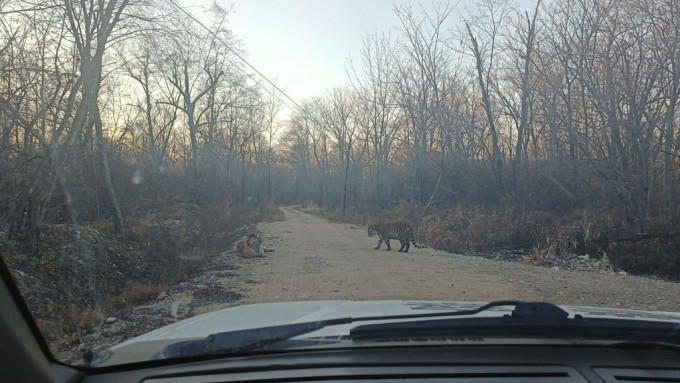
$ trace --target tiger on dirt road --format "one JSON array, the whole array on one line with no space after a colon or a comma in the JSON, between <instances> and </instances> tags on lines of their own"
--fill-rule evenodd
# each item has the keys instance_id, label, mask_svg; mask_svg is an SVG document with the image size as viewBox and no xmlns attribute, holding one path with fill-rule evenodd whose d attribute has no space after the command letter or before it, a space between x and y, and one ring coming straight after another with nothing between
<instances>
[{"instance_id":1,"label":"tiger on dirt road","mask_svg":"<svg viewBox=\"0 0 680 383\"><path fill-rule=\"evenodd\" d=\"M378 233L378 244L374 249L378 250L381 246L383 241L385 241L388 252L391 248L389 241L391 239L398 239L401 244L401 248L397 251L407 253L410 247L409 241L417 248L425 248L425 245L417 244L414 239L412 227L408 222L402 221L396 222L377 222L368 226L368 236L371 237Z\"/></svg>"},{"instance_id":2,"label":"tiger on dirt road","mask_svg":"<svg viewBox=\"0 0 680 383\"><path fill-rule=\"evenodd\" d=\"M248 256L253 256L257 255L264 256L264 252L274 252L274 249L269 249L263 246L261 237L256 233L251 233L242 241L237 244L237 249L239 253Z\"/></svg>"}]
</instances>

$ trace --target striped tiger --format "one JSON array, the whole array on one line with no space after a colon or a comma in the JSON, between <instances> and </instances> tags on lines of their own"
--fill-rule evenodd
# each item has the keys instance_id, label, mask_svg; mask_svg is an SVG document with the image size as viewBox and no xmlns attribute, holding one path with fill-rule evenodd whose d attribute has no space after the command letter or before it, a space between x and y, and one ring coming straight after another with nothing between
<instances>
[{"instance_id":1,"label":"striped tiger","mask_svg":"<svg viewBox=\"0 0 680 383\"><path fill-rule=\"evenodd\" d=\"M269 249L263 246L261 237L256 233L251 233L242 241L237 244L237 248L238 252L246 256L257 256L255 255L264 256L266 252L274 252L274 249Z\"/></svg>"},{"instance_id":2,"label":"striped tiger","mask_svg":"<svg viewBox=\"0 0 680 383\"><path fill-rule=\"evenodd\" d=\"M374 223L368 226L368 236L373 237L376 233L379 237L377 247L373 248L376 250L380 249L383 241L385 241L388 252L391 248L389 241L391 239L398 239L401 244L401 248L397 251L407 253L410 247L409 240L417 248L424 248L427 246L418 244L415 242L411 225L407 222L403 221L391 222L390 223L380 222Z\"/></svg>"}]
</instances>

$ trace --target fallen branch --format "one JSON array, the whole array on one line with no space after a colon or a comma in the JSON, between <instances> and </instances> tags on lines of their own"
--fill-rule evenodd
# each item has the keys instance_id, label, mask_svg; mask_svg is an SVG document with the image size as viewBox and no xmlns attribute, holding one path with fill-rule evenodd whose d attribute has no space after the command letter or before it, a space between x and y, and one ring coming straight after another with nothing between
<instances>
[{"instance_id":1,"label":"fallen branch","mask_svg":"<svg viewBox=\"0 0 680 383\"><path fill-rule=\"evenodd\" d=\"M680 231L672 231L674 232L651 233L639 233L633 236L619 238L614 241L618 242L627 241L635 243L639 241L651 238L665 238L674 237L680 235Z\"/></svg>"}]
</instances>

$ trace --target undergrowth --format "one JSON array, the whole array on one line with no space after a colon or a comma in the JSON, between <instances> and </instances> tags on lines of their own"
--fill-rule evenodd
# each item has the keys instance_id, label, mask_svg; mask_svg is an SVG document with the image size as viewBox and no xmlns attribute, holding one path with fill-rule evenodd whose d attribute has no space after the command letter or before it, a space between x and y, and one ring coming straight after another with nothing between
<instances>
[{"instance_id":1,"label":"undergrowth","mask_svg":"<svg viewBox=\"0 0 680 383\"><path fill-rule=\"evenodd\" d=\"M143 202L126 216L122 234L116 235L111 221L96 221L85 225L45 224L42 231L41 253L39 257L24 255L21 234L2 236L3 258L13 272L20 290L52 349L67 343L77 342L83 330L103 324L108 317L115 316L119 310L142 304L155 298L177 281L187 278L212 257L232 247L231 243L241 235L238 229L262 221L283 220L283 213L273 205L259 207L231 206L227 203L200 206L175 198Z\"/></svg>"}]
</instances>

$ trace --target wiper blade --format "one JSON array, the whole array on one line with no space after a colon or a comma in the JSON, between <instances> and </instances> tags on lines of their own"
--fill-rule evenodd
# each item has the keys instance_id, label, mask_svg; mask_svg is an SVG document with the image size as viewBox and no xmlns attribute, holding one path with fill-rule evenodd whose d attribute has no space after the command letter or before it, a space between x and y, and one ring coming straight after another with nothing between
<instances>
[{"instance_id":1,"label":"wiper blade","mask_svg":"<svg viewBox=\"0 0 680 383\"><path fill-rule=\"evenodd\" d=\"M539 326L561 326L582 322L584 317L577 315L572 319L567 318L569 314L558 306L547 302L515 302L515 307L511 314L500 317L481 317L457 319L442 319L422 321L393 322L359 326L352 329L349 335L354 339L358 339L364 336L388 336L392 333L408 331L430 331L445 330L457 327L465 328L467 330L471 327L485 328L503 326L510 326L515 327L524 325Z\"/></svg>"},{"instance_id":2,"label":"wiper blade","mask_svg":"<svg viewBox=\"0 0 680 383\"><path fill-rule=\"evenodd\" d=\"M495 317L442 319L422 321L394 322L359 326L350 330L351 340L370 340L403 338L406 334L409 338L426 337L435 335L460 336L485 336L554 338L563 337L570 339L613 339L644 342L680 343L680 327L677 323L615 318L586 318L580 315L569 318L568 313L556 305L545 302L518 303L511 314Z\"/></svg>"},{"instance_id":3,"label":"wiper blade","mask_svg":"<svg viewBox=\"0 0 680 383\"><path fill-rule=\"evenodd\" d=\"M160 352L154 355L153 359L161 359L202 355L246 352L265 348L268 345L274 344L300 335L318 330L327 326L352 322L350 318L339 318L328 320L291 324L225 332L212 334L203 339L182 341L165 346Z\"/></svg>"},{"instance_id":4,"label":"wiper blade","mask_svg":"<svg viewBox=\"0 0 680 383\"><path fill-rule=\"evenodd\" d=\"M371 339L418 334L431 334L441 332L452 334L498 335L506 332L513 335L575 335L572 331L579 330L579 335L589 331L591 335L603 336L608 334L615 335L623 331L627 334L637 334L637 337L626 337L625 339L649 340L662 335L665 342L680 343L680 336L677 332L677 324L673 323L617 319L584 318L578 314L573 318L568 318L568 313L556 305L545 302L528 302L505 300L491 302L474 309L431 313L377 316L350 317L241 330L212 334L203 339L183 341L168 345L155 355L153 359L159 359L219 354L231 354L278 349L282 343L292 338L330 326L360 322L428 318L448 318L423 321L403 321L359 326L350 330L350 338L354 340ZM453 319L448 317L473 315L499 306L514 306L513 314L500 317L482 317Z\"/></svg>"},{"instance_id":5,"label":"wiper blade","mask_svg":"<svg viewBox=\"0 0 680 383\"><path fill-rule=\"evenodd\" d=\"M516 306L524 303L520 301L503 300L491 302L474 309L431 313L381 316L350 317L266 327L225 332L212 334L203 339L182 341L168 345L154 355L152 359L161 359L216 354L226 354L247 352L259 350L266 350L270 346L300 335L318 330L328 326L360 322L380 320L393 320L472 315L499 306Z\"/></svg>"}]
</instances>

